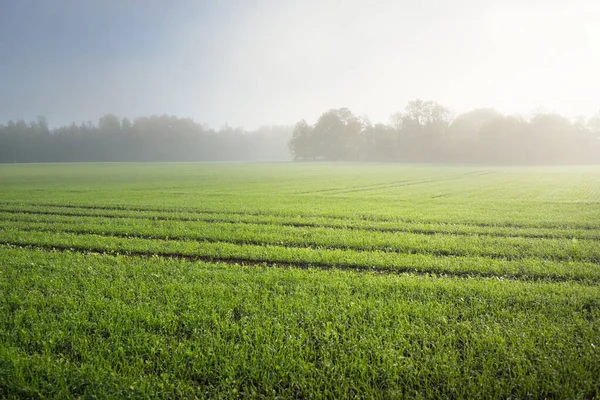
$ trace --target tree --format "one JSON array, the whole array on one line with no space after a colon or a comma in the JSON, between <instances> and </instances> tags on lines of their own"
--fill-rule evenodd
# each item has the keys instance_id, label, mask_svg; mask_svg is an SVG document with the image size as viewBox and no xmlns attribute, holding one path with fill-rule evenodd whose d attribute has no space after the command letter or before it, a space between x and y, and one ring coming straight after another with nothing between
<instances>
[{"instance_id":1,"label":"tree","mask_svg":"<svg viewBox=\"0 0 600 400\"><path fill-rule=\"evenodd\" d=\"M400 159L414 161L424 161L438 158L440 152L439 145L441 141L445 136L453 117L453 112L449 109L433 101L424 101L420 99L416 99L408 102L404 112L399 112L391 115L391 121L398 134L397 140Z\"/></svg>"},{"instance_id":2,"label":"tree","mask_svg":"<svg viewBox=\"0 0 600 400\"><path fill-rule=\"evenodd\" d=\"M338 109L332 109L321 115L314 127L312 137L316 157L324 157L330 160L357 160L362 139L363 125L360 120L348 108L342 108Z\"/></svg>"},{"instance_id":3,"label":"tree","mask_svg":"<svg viewBox=\"0 0 600 400\"><path fill-rule=\"evenodd\" d=\"M479 141L475 144L473 155L475 161L484 163L488 162L499 163L533 163L538 154L532 154L532 150L535 151L535 146L531 132L531 127L521 116L500 116L485 123L479 130Z\"/></svg>"},{"instance_id":4,"label":"tree","mask_svg":"<svg viewBox=\"0 0 600 400\"><path fill-rule=\"evenodd\" d=\"M127 118L123 118L121 121L121 129L126 132L127 132L132 129L132 124L130 120Z\"/></svg>"},{"instance_id":5,"label":"tree","mask_svg":"<svg viewBox=\"0 0 600 400\"><path fill-rule=\"evenodd\" d=\"M477 137L482 126L502 116L502 115L492 108L480 108L458 115L451 123L448 129L448 137L454 138L471 140Z\"/></svg>"},{"instance_id":6,"label":"tree","mask_svg":"<svg viewBox=\"0 0 600 400\"><path fill-rule=\"evenodd\" d=\"M397 113L392 115L392 120L396 128L405 128L409 126L418 128L422 130L426 129L430 131L447 129L453 118L453 112L449 109L433 101L424 101L420 99L416 99L408 102L404 113Z\"/></svg>"},{"instance_id":7,"label":"tree","mask_svg":"<svg viewBox=\"0 0 600 400\"><path fill-rule=\"evenodd\" d=\"M342 140L344 128L344 123L338 110L332 109L322 114L317 121L313 129L313 140L314 156L319 157L324 157L331 160L339 160L342 154L343 148Z\"/></svg>"},{"instance_id":8,"label":"tree","mask_svg":"<svg viewBox=\"0 0 600 400\"><path fill-rule=\"evenodd\" d=\"M598 113L588 119L587 124L587 125L589 129L596 137L600 138L600 110Z\"/></svg>"},{"instance_id":9,"label":"tree","mask_svg":"<svg viewBox=\"0 0 600 400\"><path fill-rule=\"evenodd\" d=\"M374 125L369 125L364 128L363 141L363 154L362 159L374 161L394 161L397 153L397 148L396 133L395 129L390 126L379 123Z\"/></svg>"},{"instance_id":10,"label":"tree","mask_svg":"<svg viewBox=\"0 0 600 400\"><path fill-rule=\"evenodd\" d=\"M112 114L107 114L99 119L98 128L104 135L111 136L118 136L121 129L121 122L118 117Z\"/></svg>"},{"instance_id":11,"label":"tree","mask_svg":"<svg viewBox=\"0 0 600 400\"><path fill-rule=\"evenodd\" d=\"M292 134L292 138L289 143L289 148L294 157L295 160L313 158L315 157L312 140L312 127L304 120L300 120L295 126Z\"/></svg>"},{"instance_id":12,"label":"tree","mask_svg":"<svg viewBox=\"0 0 600 400\"><path fill-rule=\"evenodd\" d=\"M568 162L574 150L572 147L575 130L570 120L564 117L554 113L547 113L543 114L538 114L533 117L530 123L532 135L535 142L535 148L538 158L542 160L546 163L561 163Z\"/></svg>"}]
</instances>

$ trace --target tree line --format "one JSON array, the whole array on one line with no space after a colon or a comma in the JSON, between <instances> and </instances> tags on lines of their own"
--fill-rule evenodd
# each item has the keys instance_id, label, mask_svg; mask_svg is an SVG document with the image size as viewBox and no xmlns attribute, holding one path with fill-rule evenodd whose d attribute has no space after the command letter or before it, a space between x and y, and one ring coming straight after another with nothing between
<instances>
[{"instance_id":1,"label":"tree line","mask_svg":"<svg viewBox=\"0 0 600 400\"><path fill-rule=\"evenodd\" d=\"M133 121L108 114L99 119L98 123L87 122L49 129L47 118L38 117L36 121L26 122L22 120L10 121L5 125L0 125L0 163L53 162L118 161L237 161L286 160L290 158L288 146L293 126L264 126L252 131L224 126L220 130L215 130L186 118L164 115L137 118Z\"/></svg>"},{"instance_id":2,"label":"tree line","mask_svg":"<svg viewBox=\"0 0 600 400\"><path fill-rule=\"evenodd\" d=\"M404 111L392 114L389 124L372 124L367 117L358 117L346 108L332 109L322 114L314 125L309 125L304 119L296 124L289 146L295 160L389 161L414 162L491 163L500 164L600 164L600 113L588 119L580 118L574 122L555 113L536 112L531 118L501 114L493 109L477 109L457 116L449 109L436 102L417 99L409 102Z\"/></svg>"},{"instance_id":3,"label":"tree line","mask_svg":"<svg viewBox=\"0 0 600 400\"><path fill-rule=\"evenodd\" d=\"M355 116L348 108L333 109L323 113L313 126L302 120L293 126L264 126L253 131L225 126L215 130L186 118L165 115L142 117L131 120L110 114L104 116L95 124L90 122L50 128L47 119L41 116L35 121L10 121L5 125L0 125L0 163L31 162L135 161L238 161L289 160L291 154L295 160L475 163L512 164L600 164L600 113L587 119L583 118L573 121L554 113L537 112L530 118L512 115L504 115L492 109L477 109L457 116L449 109L436 102L417 99L409 102L404 111L393 114L388 124L372 124L367 116Z\"/></svg>"}]
</instances>

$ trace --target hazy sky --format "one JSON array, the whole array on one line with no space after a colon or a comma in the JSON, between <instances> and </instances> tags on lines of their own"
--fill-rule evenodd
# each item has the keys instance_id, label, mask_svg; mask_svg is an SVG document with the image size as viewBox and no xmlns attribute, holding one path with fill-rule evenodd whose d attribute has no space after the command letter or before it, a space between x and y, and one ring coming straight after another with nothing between
<instances>
[{"instance_id":1,"label":"hazy sky","mask_svg":"<svg viewBox=\"0 0 600 400\"><path fill-rule=\"evenodd\" d=\"M164 113L193 118L217 128L223 124L253 128L263 124L291 124L304 117L311 124L325 110L345 106L360 115L367 114L373 122L387 122L390 114L403 109L407 101L417 98L436 100L460 113L478 107L493 106L502 112L527 114L538 108L572 117L579 114L590 115L600 111L600 0L483 0L461 1L273 0L171 1L129 0L0 0L0 122L18 118L32 119L44 114L52 125L97 118L108 112L127 117Z\"/></svg>"}]
</instances>

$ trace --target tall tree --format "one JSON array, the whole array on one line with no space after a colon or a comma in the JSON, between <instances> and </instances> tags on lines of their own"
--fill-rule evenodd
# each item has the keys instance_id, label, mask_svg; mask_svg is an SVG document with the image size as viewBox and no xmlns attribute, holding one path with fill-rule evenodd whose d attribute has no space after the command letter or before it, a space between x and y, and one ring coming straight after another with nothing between
<instances>
[{"instance_id":1,"label":"tall tree","mask_svg":"<svg viewBox=\"0 0 600 400\"><path fill-rule=\"evenodd\" d=\"M293 131L292 138L289 143L289 148L291 152L296 160L314 158L315 154L312 143L313 139L312 135L313 129L305 120L300 120L295 126Z\"/></svg>"}]
</instances>

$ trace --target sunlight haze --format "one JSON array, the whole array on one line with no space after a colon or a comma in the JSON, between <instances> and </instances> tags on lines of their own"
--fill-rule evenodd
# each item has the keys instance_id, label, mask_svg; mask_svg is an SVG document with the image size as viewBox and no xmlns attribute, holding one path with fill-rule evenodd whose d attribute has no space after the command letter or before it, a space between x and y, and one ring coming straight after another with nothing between
<instances>
[{"instance_id":1,"label":"sunlight haze","mask_svg":"<svg viewBox=\"0 0 600 400\"><path fill-rule=\"evenodd\" d=\"M600 23L600 3L596 1L271 1L180 1L170 4L160 1L0 1L0 119L0 123L16 118L31 119L44 114L52 125L91 120L109 112L128 118L153 114L173 114L217 127L225 124L252 129L264 124L292 124L304 118L312 124L325 109L347 107L358 115L366 115L374 122L387 122L391 114L403 109L407 101L418 98L435 100L458 113L481 107L493 107L503 113L528 115L537 109L560 113L570 118L600 112Z\"/></svg>"}]
</instances>

